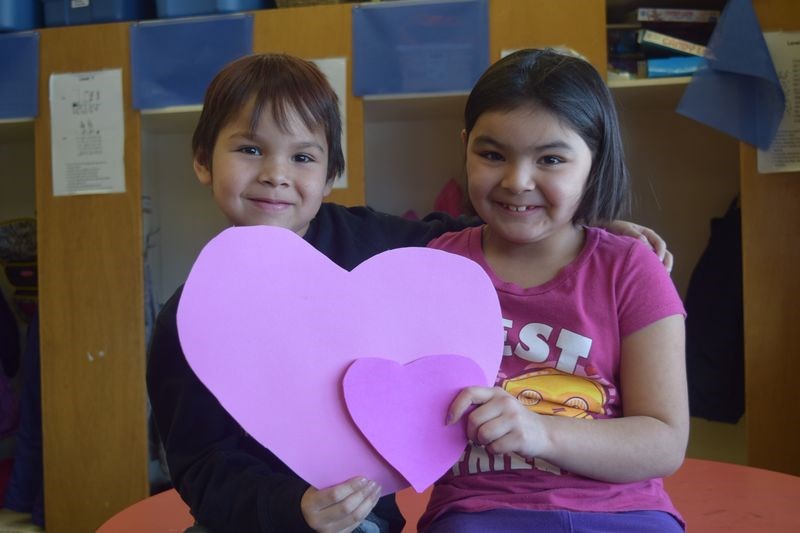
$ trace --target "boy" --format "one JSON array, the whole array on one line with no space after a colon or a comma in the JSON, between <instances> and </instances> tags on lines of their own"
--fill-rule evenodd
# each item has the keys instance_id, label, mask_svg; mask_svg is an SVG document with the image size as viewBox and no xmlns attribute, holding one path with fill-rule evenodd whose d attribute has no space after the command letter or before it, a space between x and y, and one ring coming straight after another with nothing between
<instances>
[{"instance_id":1,"label":"boy","mask_svg":"<svg viewBox=\"0 0 800 533\"><path fill-rule=\"evenodd\" d=\"M350 270L373 255L401 246L423 246L442 233L462 229L468 222L437 214L417 222L382 214L365 207L347 208L322 201L344 167L337 97L323 75L312 63L286 55L267 54L244 57L230 64L217 75L207 90L203 110L193 137L194 168L199 181L211 188L216 203L234 225L267 224L290 228L341 267ZM244 432L191 371L179 344L175 316L181 289L177 290L159 314L148 355L147 385L156 423L165 448L172 481L199 524L212 531L252 532L263 531L330 531L399 532L405 523L391 495L379 499L380 487L360 477L320 491L308 485L275 456Z\"/></svg>"}]
</instances>

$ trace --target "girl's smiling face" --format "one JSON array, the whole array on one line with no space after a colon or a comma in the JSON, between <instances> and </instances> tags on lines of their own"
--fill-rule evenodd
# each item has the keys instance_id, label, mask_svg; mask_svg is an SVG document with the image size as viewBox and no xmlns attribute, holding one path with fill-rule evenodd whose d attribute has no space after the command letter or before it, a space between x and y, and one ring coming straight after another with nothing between
<instances>
[{"instance_id":1,"label":"girl's smiling face","mask_svg":"<svg viewBox=\"0 0 800 533\"><path fill-rule=\"evenodd\" d=\"M259 225L280 226L291 230L303 237L310 222L316 215L323 200L331 192L332 180L327 181L328 145L322 128L310 130L295 112L289 112L284 128L275 121L270 105L263 109L255 131L250 128L252 102L232 121L221 129L214 147L211 169L195 160L194 167L199 181L212 188L214 200L232 224L240 226Z\"/></svg>"},{"instance_id":2,"label":"girl's smiling face","mask_svg":"<svg viewBox=\"0 0 800 533\"><path fill-rule=\"evenodd\" d=\"M487 111L478 118L468 137L462 133L466 146L466 166L469 197L479 216L488 224L492 237L508 244L524 245L541 241L572 227L572 220L581 200L592 164L592 152L582 138L571 128L550 112L539 107L527 106L507 111Z\"/></svg>"}]
</instances>

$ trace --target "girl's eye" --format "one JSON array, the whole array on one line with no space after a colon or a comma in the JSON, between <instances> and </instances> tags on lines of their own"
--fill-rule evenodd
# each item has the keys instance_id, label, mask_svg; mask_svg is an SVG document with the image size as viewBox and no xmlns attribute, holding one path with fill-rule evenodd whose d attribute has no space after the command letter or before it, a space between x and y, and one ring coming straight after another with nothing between
<instances>
[{"instance_id":1,"label":"girl's eye","mask_svg":"<svg viewBox=\"0 0 800 533\"><path fill-rule=\"evenodd\" d=\"M557 156L549 155L547 156L543 156L540 160L541 163L547 166L554 166L564 162L563 158Z\"/></svg>"},{"instance_id":2,"label":"girl's eye","mask_svg":"<svg viewBox=\"0 0 800 533\"><path fill-rule=\"evenodd\" d=\"M244 146L239 148L238 148L237 152L238 151L245 154L258 156L262 155L262 154L261 150L257 147L253 146Z\"/></svg>"},{"instance_id":3,"label":"girl's eye","mask_svg":"<svg viewBox=\"0 0 800 533\"><path fill-rule=\"evenodd\" d=\"M292 158L296 162L303 163L307 163L315 161L314 160L314 158L307 154L297 154Z\"/></svg>"}]
</instances>

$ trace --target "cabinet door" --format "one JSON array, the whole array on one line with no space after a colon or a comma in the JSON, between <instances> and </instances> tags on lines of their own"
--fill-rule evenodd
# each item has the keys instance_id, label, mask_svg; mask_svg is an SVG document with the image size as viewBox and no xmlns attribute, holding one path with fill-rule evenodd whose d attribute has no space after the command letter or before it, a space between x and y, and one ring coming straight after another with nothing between
<instances>
[{"instance_id":1,"label":"cabinet door","mask_svg":"<svg viewBox=\"0 0 800 533\"><path fill-rule=\"evenodd\" d=\"M605 76L607 68L606 31L605 27L606 15L604 2L596 0L491 0L490 5L490 61L499 59L503 50L536 47L568 47L583 55Z\"/></svg>"},{"instance_id":2,"label":"cabinet door","mask_svg":"<svg viewBox=\"0 0 800 533\"><path fill-rule=\"evenodd\" d=\"M41 30L40 114L35 123L36 184L39 260L43 434L47 532L93 531L115 512L148 496L142 250L139 161L139 115L131 109L129 83L128 24L106 24ZM123 74L125 137L125 193L54 197L51 170L51 136L49 101L49 78L52 73L80 72L121 67Z\"/></svg>"},{"instance_id":3,"label":"cabinet door","mask_svg":"<svg viewBox=\"0 0 800 533\"><path fill-rule=\"evenodd\" d=\"M755 148L743 143L740 151L741 181L746 378L746 409L749 465L800 475L800 411L795 407L798 395L797 377L800 373L800 348L797 341L796 324L800 299L800 247L797 242L800 224L800 173L758 174ZM793 0L754 0L754 4L763 31L800 31L800 4Z\"/></svg>"}]
</instances>

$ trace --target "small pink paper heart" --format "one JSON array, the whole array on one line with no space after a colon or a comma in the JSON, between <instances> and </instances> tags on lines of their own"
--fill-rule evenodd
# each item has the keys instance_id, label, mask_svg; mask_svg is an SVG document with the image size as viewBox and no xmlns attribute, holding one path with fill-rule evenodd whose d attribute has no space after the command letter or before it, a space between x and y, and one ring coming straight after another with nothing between
<instances>
[{"instance_id":1,"label":"small pink paper heart","mask_svg":"<svg viewBox=\"0 0 800 533\"><path fill-rule=\"evenodd\" d=\"M343 380L344 397L350 414L365 437L384 458L399 471L417 492L422 492L446 472L458 459L467 444L464 420L449 426L445 420L450 404L460 390L469 386L487 386L486 379L481 368L472 360L462 356L448 354L426 356L404 365L388 360L376 358L360 358L350 365Z\"/></svg>"}]
</instances>

